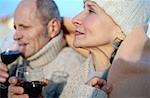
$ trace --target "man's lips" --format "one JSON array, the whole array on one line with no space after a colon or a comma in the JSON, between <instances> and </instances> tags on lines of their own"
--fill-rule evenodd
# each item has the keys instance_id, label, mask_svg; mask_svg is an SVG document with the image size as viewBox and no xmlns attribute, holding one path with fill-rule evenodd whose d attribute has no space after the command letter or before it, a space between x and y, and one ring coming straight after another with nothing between
<instances>
[{"instance_id":1,"label":"man's lips","mask_svg":"<svg viewBox=\"0 0 150 98\"><path fill-rule=\"evenodd\" d=\"M20 46L27 45L29 43L27 42L18 41L18 45Z\"/></svg>"},{"instance_id":2,"label":"man's lips","mask_svg":"<svg viewBox=\"0 0 150 98\"><path fill-rule=\"evenodd\" d=\"M22 51L24 50L27 45L27 43L18 43L19 47L19 50Z\"/></svg>"},{"instance_id":3,"label":"man's lips","mask_svg":"<svg viewBox=\"0 0 150 98\"><path fill-rule=\"evenodd\" d=\"M23 46L27 44L24 43L19 43L19 46Z\"/></svg>"}]
</instances>

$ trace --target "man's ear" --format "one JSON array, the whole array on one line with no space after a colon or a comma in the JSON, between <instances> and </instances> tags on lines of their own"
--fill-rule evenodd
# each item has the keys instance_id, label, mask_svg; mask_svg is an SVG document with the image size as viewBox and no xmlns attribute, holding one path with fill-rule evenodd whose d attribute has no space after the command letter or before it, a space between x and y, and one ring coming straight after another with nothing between
<instances>
[{"instance_id":1,"label":"man's ear","mask_svg":"<svg viewBox=\"0 0 150 98\"><path fill-rule=\"evenodd\" d=\"M48 29L48 33L51 38L53 38L59 33L61 28L61 24L60 20L56 19L57 18L52 18L48 23L47 27Z\"/></svg>"}]
</instances>

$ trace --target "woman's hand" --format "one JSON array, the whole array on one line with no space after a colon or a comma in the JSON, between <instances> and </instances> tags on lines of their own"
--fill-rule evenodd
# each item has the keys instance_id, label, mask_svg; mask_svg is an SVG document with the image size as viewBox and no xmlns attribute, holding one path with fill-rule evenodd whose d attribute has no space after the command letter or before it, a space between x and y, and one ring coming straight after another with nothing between
<instances>
[{"instance_id":1,"label":"woman's hand","mask_svg":"<svg viewBox=\"0 0 150 98\"><path fill-rule=\"evenodd\" d=\"M107 81L99 77L96 76L94 77L87 82L87 84L93 87L94 87L98 88L102 90L106 93L109 94L112 90L112 85L108 83L107 82Z\"/></svg>"}]
</instances>

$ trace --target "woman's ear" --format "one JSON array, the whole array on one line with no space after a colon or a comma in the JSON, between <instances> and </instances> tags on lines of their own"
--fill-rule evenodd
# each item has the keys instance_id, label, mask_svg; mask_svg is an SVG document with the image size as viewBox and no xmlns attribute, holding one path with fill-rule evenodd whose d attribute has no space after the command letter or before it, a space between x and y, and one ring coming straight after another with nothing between
<instances>
[{"instance_id":1,"label":"woman's ear","mask_svg":"<svg viewBox=\"0 0 150 98\"><path fill-rule=\"evenodd\" d=\"M113 41L117 38L121 40L124 40L126 36L121 30L122 29L119 29L113 32L113 36L112 41Z\"/></svg>"},{"instance_id":2,"label":"woman's ear","mask_svg":"<svg viewBox=\"0 0 150 98\"><path fill-rule=\"evenodd\" d=\"M117 34L116 39L118 36L119 39L124 40L126 36L122 31L121 32L117 32Z\"/></svg>"},{"instance_id":3,"label":"woman's ear","mask_svg":"<svg viewBox=\"0 0 150 98\"><path fill-rule=\"evenodd\" d=\"M53 38L60 32L61 28L61 21L55 18L52 18L48 23L47 27L48 29L48 35L51 37L49 38Z\"/></svg>"}]
</instances>

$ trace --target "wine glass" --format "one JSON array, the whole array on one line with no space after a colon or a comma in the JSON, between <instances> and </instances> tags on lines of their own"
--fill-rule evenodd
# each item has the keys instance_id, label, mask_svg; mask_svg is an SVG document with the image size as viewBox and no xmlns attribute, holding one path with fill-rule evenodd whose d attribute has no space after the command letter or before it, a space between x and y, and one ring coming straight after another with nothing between
<instances>
[{"instance_id":1,"label":"wine glass","mask_svg":"<svg viewBox=\"0 0 150 98\"><path fill-rule=\"evenodd\" d=\"M7 65L12 63L13 62L19 57L20 53L19 50L20 52L19 46L18 48L17 42L14 41L12 36L6 36L4 39L0 48L0 61L1 61L5 64ZM0 83L0 97L5 98L3 97L7 97L8 88L9 84L7 79L5 83Z\"/></svg>"},{"instance_id":2,"label":"wine glass","mask_svg":"<svg viewBox=\"0 0 150 98\"><path fill-rule=\"evenodd\" d=\"M16 60L20 55L21 48L20 50L19 47L16 41L12 39L14 38L10 37L6 37L3 42L2 45L1 50L0 48L1 52L1 59L3 63L7 65L10 64Z\"/></svg>"},{"instance_id":3,"label":"wine glass","mask_svg":"<svg viewBox=\"0 0 150 98\"><path fill-rule=\"evenodd\" d=\"M32 69L32 68L28 66L26 66L18 68L16 72L16 76L18 80L18 83L15 85L20 86L24 88L24 94L28 94L29 96L29 98L39 98L37 97L41 96L43 86L46 86L48 84L48 80L46 79L45 79L43 71L43 69Z\"/></svg>"}]
</instances>

